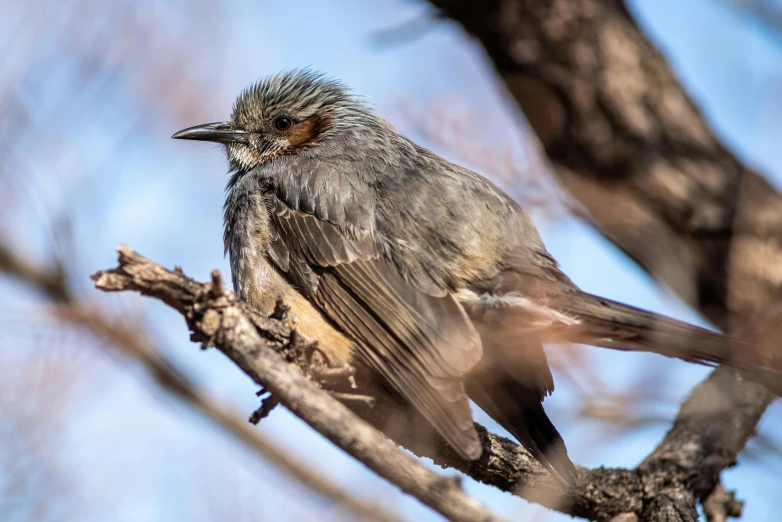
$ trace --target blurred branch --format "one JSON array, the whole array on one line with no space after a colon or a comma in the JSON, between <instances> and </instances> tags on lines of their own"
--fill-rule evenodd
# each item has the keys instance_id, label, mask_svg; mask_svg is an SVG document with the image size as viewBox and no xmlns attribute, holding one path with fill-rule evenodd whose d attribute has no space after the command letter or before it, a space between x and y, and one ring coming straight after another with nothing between
<instances>
[{"instance_id":1,"label":"blurred branch","mask_svg":"<svg viewBox=\"0 0 782 522\"><path fill-rule=\"evenodd\" d=\"M69 291L64 270L58 262L53 270L41 267L15 253L8 245L0 242L0 271L28 284L42 293L55 304L54 312L59 319L84 329L143 366L154 378L157 384L165 391L191 406L217 425L231 434L294 479L314 492L351 512L359 518L389 522L401 520L398 516L370 502L357 498L353 492L343 491L329 480L311 470L309 466L287 455L286 451L254 430L239 416L205 396L195 385L146 339L143 328L129 320L113 320L101 309L79 300Z\"/></svg>"},{"instance_id":2,"label":"blurred branch","mask_svg":"<svg viewBox=\"0 0 782 522\"><path fill-rule=\"evenodd\" d=\"M288 408L324 436L382 476L452 520L479 520L490 516L474 501L465 496L454 480L435 475L385 442L385 436L369 427L356 415L308 380L277 352L288 353L296 337L284 319L260 316L224 288L216 271L212 283L197 283L180 272L167 270L142 257L127 247L121 247L118 268L99 272L93 276L99 289L110 291L133 290L161 300L184 315L196 339L207 339L259 384L269 390ZM739 430L729 441L719 425L707 430L699 425L704 413L690 400L683 406L675 426L660 446L635 470L601 468L590 470L580 469L579 486L568 490L538 464L532 456L515 443L487 432L482 426L476 424L484 453L478 461L463 461L443 443L434 444L414 435L420 419L406 412L393 412L394 405L384 404L373 407L373 414L361 416L416 454L430 458L438 465L452 467L477 480L564 513L593 520L606 521L623 514L633 514L647 521L677 520L696 521L695 499L703 492L691 480L702 469L721 469L732 462L755 426L757 413L735 397L726 405L718 395L713 400L732 410L745 413L737 422ZM725 378L740 380L735 375L724 373ZM719 443L719 455L713 453L715 442ZM674 512L678 518L664 518Z\"/></svg>"},{"instance_id":3,"label":"blurred branch","mask_svg":"<svg viewBox=\"0 0 782 522\"><path fill-rule=\"evenodd\" d=\"M782 36L782 6L777 0L717 0L721 3L739 10L741 14L762 24L778 36Z\"/></svg>"},{"instance_id":4,"label":"blurred branch","mask_svg":"<svg viewBox=\"0 0 782 522\"><path fill-rule=\"evenodd\" d=\"M782 196L757 173L743 167L712 133L695 105L684 92L665 61L639 31L622 1L566 0L544 3L528 0L495 0L479 3L462 0L430 0L432 4L461 25L481 43L545 149L557 178L588 211L593 223L624 252L726 331L752 336L758 316L780 307L779 259L782 255ZM675 520L696 520L695 501L708 499L719 486L720 471L734 462L773 397L761 387L719 368L690 394L680 410L672 429L639 471L666 468L676 478L647 504ZM768 359L779 361L778 335L769 337Z\"/></svg>"},{"instance_id":5,"label":"blurred branch","mask_svg":"<svg viewBox=\"0 0 782 522\"><path fill-rule=\"evenodd\" d=\"M97 287L105 291L134 290L161 300L184 315L196 339L217 347L257 383L267 389L287 408L335 444L384 478L451 520L458 521L495 521L499 520L476 501L465 494L458 479L439 476L414 459L406 455L387 442L385 436L365 423L345 406L319 388L280 356L278 351L291 343L291 332L285 321L261 316L236 299L223 285L218 272L214 270L212 283L199 284L178 271L170 271L145 259L127 247L120 247L119 268L99 272L93 275Z\"/></svg>"},{"instance_id":6,"label":"blurred branch","mask_svg":"<svg viewBox=\"0 0 782 522\"><path fill-rule=\"evenodd\" d=\"M67 302L72 299L68 290L64 272L59 262L53 263L53 268L43 268L20 256L5 244L0 241L0 271L35 287L50 299L56 302Z\"/></svg>"},{"instance_id":7,"label":"blurred branch","mask_svg":"<svg viewBox=\"0 0 782 522\"><path fill-rule=\"evenodd\" d=\"M735 499L734 493L725 490L720 483L703 502L704 513L708 522L726 522L728 518L740 518L743 510L743 503Z\"/></svg>"},{"instance_id":8,"label":"blurred branch","mask_svg":"<svg viewBox=\"0 0 782 522\"><path fill-rule=\"evenodd\" d=\"M782 305L778 262L782 255L782 197L761 175L744 167L715 137L697 108L682 89L663 57L643 36L621 0L564 0L543 3L533 0L493 0L481 3L462 0L429 0L442 13L458 23L480 42L541 142L559 180L589 213L593 224L629 256L722 329L738 335L753 336L761 315L774 316ZM672 430L638 470L665 467L677 478L648 505L674 514L673 520L696 520L694 500L707 498L718 485L720 471L733 463L773 397L763 388L719 368L690 394L680 410ZM779 321L766 342L768 359L779 365Z\"/></svg>"},{"instance_id":9,"label":"blurred branch","mask_svg":"<svg viewBox=\"0 0 782 522\"><path fill-rule=\"evenodd\" d=\"M750 327L759 313L779 305L782 282L776 269L782 253L782 195L758 173L744 167L714 136L698 109L683 90L663 58L642 35L620 1L562 0L546 4L529 0L499 0L477 3L460 0L431 0L447 16L463 25L483 46L540 140L559 180L588 212L593 224L628 255L723 330L734 332Z\"/></svg>"},{"instance_id":10,"label":"blurred branch","mask_svg":"<svg viewBox=\"0 0 782 522\"><path fill-rule=\"evenodd\" d=\"M432 29L432 22L435 22L439 17L437 13L425 12L417 15L406 21L393 26L375 31L370 36L370 40L373 45L379 48L387 48L396 45L410 43Z\"/></svg>"}]
</instances>

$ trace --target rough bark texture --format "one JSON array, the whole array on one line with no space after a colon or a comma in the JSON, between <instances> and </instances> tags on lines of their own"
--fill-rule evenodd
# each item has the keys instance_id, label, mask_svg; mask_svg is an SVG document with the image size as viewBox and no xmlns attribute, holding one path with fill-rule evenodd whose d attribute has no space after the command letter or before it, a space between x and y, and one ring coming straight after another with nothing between
<instances>
[{"instance_id":1,"label":"rough bark texture","mask_svg":"<svg viewBox=\"0 0 782 522\"><path fill-rule=\"evenodd\" d=\"M57 256L50 265L40 265L30 259L26 258L4 241L0 240L0 272L26 285L50 302L53 314L58 320L84 331L95 339L145 368L160 389L201 413L206 419L235 437L239 441L315 494L363 520L375 520L379 522L398 522L402 519L392 511L341 487L312 469L309 463L296 459L247 423L234 412L210 398L169 359L150 340L147 331L131 317L126 316L119 320L105 307L99 307L89 300L81 298L68 283L70 270Z\"/></svg>"},{"instance_id":2,"label":"rough bark texture","mask_svg":"<svg viewBox=\"0 0 782 522\"><path fill-rule=\"evenodd\" d=\"M362 462L375 472L434 509L450 520L484 522L500 520L462 491L458 478L439 476L389 443L384 435L361 420L346 407L319 388L280 356L280 352L292 354L300 350L290 326L284 318L264 317L250 309L224 288L218 272L213 272L212 283L200 284L187 277L180 271L170 271L150 262L126 247L120 247L120 267L93 275L97 287L106 291L134 290L161 300L184 315L193 333L193 340L201 341L203 347L216 346L256 382L274 395L278 401L339 447Z\"/></svg>"},{"instance_id":3,"label":"rough bark texture","mask_svg":"<svg viewBox=\"0 0 782 522\"><path fill-rule=\"evenodd\" d=\"M463 25L482 44L538 136L560 180L587 209L600 229L630 256L721 327L729 330L740 327L760 309L778 301L782 280L782 196L757 173L745 168L713 135L696 106L683 91L664 59L641 34L620 1L598 0L488 0L482 3L463 0L432 0L446 14Z\"/></svg>"},{"instance_id":4,"label":"rough bark texture","mask_svg":"<svg viewBox=\"0 0 782 522\"><path fill-rule=\"evenodd\" d=\"M281 356L299 364L306 373L312 371L311 363L318 350L312 350L310 356L301 357L312 348L298 346L295 331L283 316L263 317L240 302L223 287L218 274L214 273L212 283L199 284L178 271L169 271L145 259L124 246L120 251L119 268L95 273L96 287L106 291L134 290L161 300L184 315L196 341L219 349L260 385L271 392L284 405L323 435L388 480L452 520L494 520L491 514L461 491L457 480L438 476L391 446L379 432L367 425L366 421L418 455L430 458L440 466L454 468L479 481L571 515L598 521L629 519L631 515L644 520L696 520L697 514L694 508L697 488L690 487L690 481L698 474L680 472L682 454L703 466L715 458L715 469L724 467L724 459L732 459L730 451L713 455L708 434L701 440L689 440L686 452L680 452L664 444L636 470L598 468L590 470L579 468L579 487L567 489L538 464L533 457L517 444L493 434L476 424L484 451L480 459L471 463L462 460L441 441L435 439L423 420L386 394L376 394L377 402L373 408L367 408L363 402L353 403L352 411L321 390ZM354 394L376 393L364 383L371 379L358 367ZM750 412L744 417L736 417L738 425L754 426L755 414ZM737 428L731 436L741 438L745 433ZM714 496L713 504L718 507L721 497ZM692 422L693 418L686 416L678 422Z\"/></svg>"},{"instance_id":5,"label":"rough bark texture","mask_svg":"<svg viewBox=\"0 0 782 522\"><path fill-rule=\"evenodd\" d=\"M484 0L430 0L433 5L462 26L480 42L540 140L559 180L589 213L595 225L622 250L718 326L735 334L756 335L762 322L767 348L762 356L771 364L779 365L779 318L782 270L782 196L757 173L745 168L716 138L659 53L639 31L621 0ZM694 500L705 500L719 484L719 472L734 461L773 397L763 388L718 369L687 398L669 435L638 469L667 483L662 494L634 512L646 520L696 520Z\"/></svg>"}]
</instances>

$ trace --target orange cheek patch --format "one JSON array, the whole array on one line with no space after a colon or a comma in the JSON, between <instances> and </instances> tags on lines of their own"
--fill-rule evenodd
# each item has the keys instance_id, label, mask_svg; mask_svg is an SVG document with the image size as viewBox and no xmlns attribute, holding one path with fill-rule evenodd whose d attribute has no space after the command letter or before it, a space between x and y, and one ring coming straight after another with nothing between
<instances>
[{"instance_id":1,"label":"orange cheek patch","mask_svg":"<svg viewBox=\"0 0 782 522\"><path fill-rule=\"evenodd\" d=\"M286 152L296 152L311 143L317 140L325 131L331 123L332 118L328 115L316 114L297 124L287 137L290 146Z\"/></svg>"}]
</instances>

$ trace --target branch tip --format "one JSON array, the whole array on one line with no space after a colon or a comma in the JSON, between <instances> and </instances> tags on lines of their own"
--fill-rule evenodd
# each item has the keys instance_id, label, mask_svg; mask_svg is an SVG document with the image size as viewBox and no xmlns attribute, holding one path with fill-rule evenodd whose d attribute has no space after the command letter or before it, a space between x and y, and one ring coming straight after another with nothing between
<instances>
[{"instance_id":1,"label":"branch tip","mask_svg":"<svg viewBox=\"0 0 782 522\"><path fill-rule=\"evenodd\" d=\"M134 256L135 252L132 248L127 245L123 244L120 244L117 248L117 252L119 253L120 257L125 256L129 257Z\"/></svg>"},{"instance_id":2,"label":"branch tip","mask_svg":"<svg viewBox=\"0 0 782 522\"><path fill-rule=\"evenodd\" d=\"M214 297L222 297L225 293L225 289L220 272L215 268L211 273L212 285L211 292Z\"/></svg>"}]
</instances>

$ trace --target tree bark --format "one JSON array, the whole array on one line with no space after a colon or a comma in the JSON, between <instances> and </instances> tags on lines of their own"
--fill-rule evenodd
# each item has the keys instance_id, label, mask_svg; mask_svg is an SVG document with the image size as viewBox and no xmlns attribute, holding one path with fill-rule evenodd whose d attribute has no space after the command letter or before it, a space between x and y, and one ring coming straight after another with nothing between
<instances>
[{"instance_id":1,"label":"tree bark","mask_svg":"<svg viewBox=\"0 0 782 522\"><path fill-rule=\"evenodd\" d=\"M778 342L782 265L782 196L759 174L743 166L713 134L695 104L682 89L662 55L644 38L621 0L485 0L430 0L445 16L457 22L481 44L538 137L561 184L584 206L595 226L629 256L726 332L747 336L765 334L764 361L780 365ZM685 520L695 512L683 515L676 507L707 497L719 484L719 472L734 462L773 396L761 387L719 368L689 395L669 434L638 470L667 469L677 492L690 493L689 498L670 496L651 510L666 519L675 512ZM643 520L656 515L639 511Z\"/></svg>"},{"instance_id":2,"label":"tree bark","mask_svg":"<svg viewBox=\"0 0 782 522\"><path fill-rule=\"evenodd\" d=\"M475 501L465 495L454 478L439 477L414 460L397 451L384 440L387 436L420 456L430 458L440 466L454 468L477 480L567 514L597 521L607 521L632 515L643 520L697 520L694 501L698 490L689 486L693 469L706 468L715 457L707 443L711 440L708 435L692 438L685 447L663 444L637 469L579 469L579 485L569 489L542 468L526 450L476 424L483 448L481 459L469 462L462 460L440 440L433 439L430 432L421 432L426 422L388 395L378 394L374 408L353 404L352 412L306 379L291 362L287 363L280 355L300 364L306 373L312 370L302 359L295 331L283 316L264 317L237 300L235 296L224 288L218 274L214 275L212 283L200 284L187 277L180 271L168 271L125 247L121 247L118 268L99 272L93 276L97 287L105 291L134 290L161 300L184 315L195 339L207 346L216 346L258 384L271 391L278 400L320 433L383 477L452 520L494 520L493 516ZM755 414L739 407L736 421L738 426L754 426ZM363 370L357 368L355 393L370 393ZM685 419L681 434L690 429ZM745 432L739 431L734 438L741 439ZM728 450L720 458L731 458ZM383 436L366 422L383 431ZM722 459L714 466L721 469ZM679 469L684 462L686 473Z\"/></svg>"},{"instance_id":3,"label":"tree bark","mask_svg":"<svg viewBox=\"0 0 782 522\"><path fill-rule=\"evenodd\" d=\"M388 443L385 436L361 420L345 406L319 388L280 356L281 351L298 352L299 346L286 319L262 316L242 303L223 286L219 273L214 270L211 284L198 284L180 271L170 271L150 262L126 247L121 247L119 268L96 273L93 277L98 288L107 291L135 290L161 300L184 315L194 335L193 339L201 341L203 347L216 346L253 380L270 392L281 403L336 445L362 462L369 468L451 520L469 522L491 522L500 520L478 502L465 494L457 477L441 477Z\"/></svg>"},{"instance_id":4,"label":"tree bark","mask_svg":"<svg viewBox=\"0 0 782 522\"><path fill-rule=\"evenodd\" d=\"M586 209L600 230L627 254L722 329L733 331L744 326L761 310L778 303L782 284L782 197L760 174L744 167L714 136L697 108L682 89L664 59L642 35L619 0L490 0L479 2L463 0L431 0L446 15L463 25L482 45L537 135L559 180Z\"/></svg>"},{"instance_id":5,"label":"tree bark","mask_svg":"<svg viewBox=\"0 0 782 522\"><path fill-rule=\"evenodd\" d=\"M0 239L0 272L15 279L41 294L52 306L52 313L58 320L85 331L95 339L142 366L161 390L202 414L206 419L235 437L240 442L315 494L363 520L375 520L379 522L398 522L402 519L394 512L343 488L313 470L308 464L290 456L280 447L243 421L240 416L210 398L150 341L147 331L131 317L125 317L120 321L108 314L105 307L99 307L75 294L68 283L69 268L56 257L50 266L42 266L23 256Z\"/></svg>"}]
</instances>

